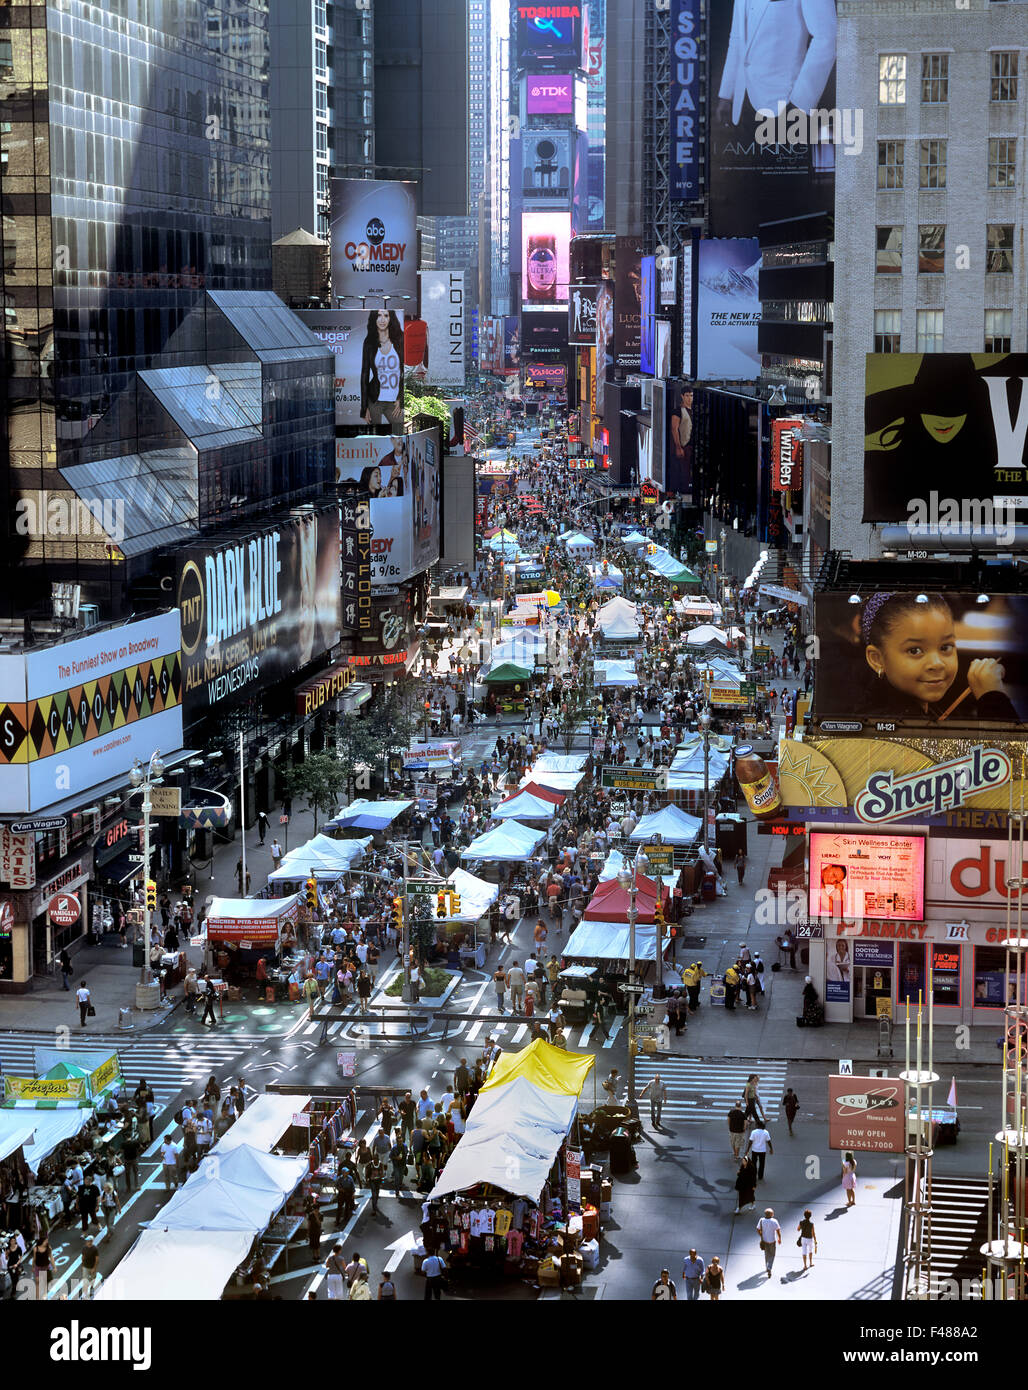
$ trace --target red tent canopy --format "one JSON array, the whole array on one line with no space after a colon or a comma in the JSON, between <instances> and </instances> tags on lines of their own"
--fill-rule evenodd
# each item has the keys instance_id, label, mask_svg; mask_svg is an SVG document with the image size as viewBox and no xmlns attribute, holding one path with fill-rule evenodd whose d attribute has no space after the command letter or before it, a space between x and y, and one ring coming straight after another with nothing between
<instances>
[{"instance_id":1,"label":"red tent canopy","mask_svg":"<svg viewBox=\"0 0 1028 1390\"><path fill-rule=\"evenodd\" d=\"M628 922L631 899L630 889L623 888L616 878L601 882L593 893L583 915L588 920ZM639 875L637 881L638 890L636 900L637 922L651 924L655 921L654 910L657 899L657 889L655 880ZM665 884L661 900L667 913L670 897L670 890Z\"/></svg>"},{"instance_id":2,"label":"red tent canopy","mask_svg":"<svg viewBox=\"0 0 1028 1390\"><path fill-rule=\"evenodd\" d=\"M532 781L519 788L515 795L519 795L524 792L530 793L541 799L560 806L566 798L566 795L544 787ZM504 800L514 799L509 797Z\"/></svg>"}]
</instances>

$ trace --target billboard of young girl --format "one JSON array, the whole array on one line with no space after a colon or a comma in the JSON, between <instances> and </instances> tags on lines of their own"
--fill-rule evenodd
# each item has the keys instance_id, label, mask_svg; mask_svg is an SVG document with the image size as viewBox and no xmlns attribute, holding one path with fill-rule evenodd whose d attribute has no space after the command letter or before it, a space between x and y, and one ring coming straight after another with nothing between
<instances>
[{"instance_id":1,"label":"billboard of young girl","mask_svg":"<svg viewBox=\"0 0 1028 1390\"><path fill-rule=\"evenodd\" d=\"M1022 729L1028 719L1028 596L879 590L863 597L858 605L839 592L819 596L815 608L820 657L815 664L814 719L858 718L954 729L981 721Z\"/></svg>"}]
</instances>

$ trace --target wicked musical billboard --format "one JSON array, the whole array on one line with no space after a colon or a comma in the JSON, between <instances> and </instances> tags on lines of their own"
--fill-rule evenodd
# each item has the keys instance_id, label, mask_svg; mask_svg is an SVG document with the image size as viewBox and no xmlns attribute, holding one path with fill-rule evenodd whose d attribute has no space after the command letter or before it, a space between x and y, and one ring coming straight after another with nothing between
<instances>
[{"instance_id":1,"label":"wicked musical billboard","mask_svg":"<svg viewBox=\"0 0 1028 1390\"><path fill-rule=\"evenodd\" d=\"M1028 595L933 591L926 586L925 592L878 590L855 604L845 592L831 592L815 596L815 624L819 657L815 669L813 722L821 727L854 720L864 732L879 732L883 723L942 734L985 725L1019 731L1028 727Z\"/></svg>"},{"instance_id":2,"label":"wicked musical billboard","mask_svg":"<svg viewBox=\"0 0 1028 1390\"><path fill-rule=\"evenodd\" d=\"M234 540L187 547L177 555L177 605L181 613L183 692L188 714L233 703L290 676L339 642L341 619L340 568L340 518L336 504L324 509L306 508L272 526Z\"/></svg>"},{"instance_id":3,"label":"wicked musical billboard","mask_svg":"<svg viewBox=\"0 0 1028 1390\"><path fill-rule=\"evenodd\" d=\"M867 355L865 377L864 521L906 522L917 526L934 521L957 533L983 530L982 508L999 500L1004 508L1028 507L1028 354L895 353Z\"/></svg>"}]
</instances>

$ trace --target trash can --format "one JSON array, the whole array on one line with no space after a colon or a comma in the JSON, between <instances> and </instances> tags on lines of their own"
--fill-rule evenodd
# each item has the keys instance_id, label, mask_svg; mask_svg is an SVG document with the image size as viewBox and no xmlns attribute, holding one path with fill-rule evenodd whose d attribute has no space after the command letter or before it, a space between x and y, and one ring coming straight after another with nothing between
<instances>
[{"instance_id":1,"label":"trash can","mask_svg":"<svg viewBox=\"0 0 1028 1390\"><path fill-rule=\"evenodd\" d=\"M140 942L134 942L132 948L132 964L134 968L140 968L144 965L146 960L144 943Z\"/></svg>"},{"instance_id":2,"label":"trash can","mask_svg":"<svg viewBox=\"0 0 1028 1390\"><path fill-rule=\"evenodd\" d=\"M618 1128L611 1133L609 1141L609 1159L611 1172L615 1174L625 1174L631 1172L637 1164L634 1151L628 1131L624 1128Z\"/></svg>"},{"instance_id":3,"label":"trash can","mask_svg":"<svg viewBox=\"0 0 1028 1390\"><path fill-rule=\"evenodd\" d=\"M133 1023L131 1009L122 1006L119 1010L118 1029L132 1029Z\"/></svg>"}]
</instances>

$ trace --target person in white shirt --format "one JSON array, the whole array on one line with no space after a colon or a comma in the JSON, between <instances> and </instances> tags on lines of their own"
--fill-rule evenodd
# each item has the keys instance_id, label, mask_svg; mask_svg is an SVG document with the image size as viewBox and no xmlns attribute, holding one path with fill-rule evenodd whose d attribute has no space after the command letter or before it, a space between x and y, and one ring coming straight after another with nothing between
<instances>
[{"instance_id":1,"label":"person in white shirt","mask_svg":"<svg viewBox=\"0 0 1028 1390\"><path fill-rule=\"evenodd\" d=\"M161 1148L163 1175L166 1190L171 1190L178 1187L178 1165L179 1147L174 1143L172 1136L167 1134Z\"/></svg>"},{"instance_id":2,"label":"person in white shirt","mask_svg":"<svg viewBox=\"0 0 1028 1390\"><path fill-rule=\"evenodd\" d=\"M817 108L835 64L837 18L835 0L779 0L772 4L765 0L735 0L728 48L715 110L716 120L738 126L747 100L754 113L762 111L777 113L781 104L807 111Z\"/></svg>"},{"instance_id":3,"label":"person in white shirt","mask_svg":"<svg viewBox=\"0 0 1028 1390\"><path fill-rule=\"evenodd\" d=\"M766 1157L769 1153L774 1153L770 1135L766 1128L761 1125L751 1131L746 1151L747 1156L752 1152L757 1168L757 1174L758 1180L763 1180Z\"/></svg>"},{"instance_id":4,"label":"person in white shirt","mask_svg":"<svg viewBox=\"0 0 1028 1390\"><path fill-rule=\"evenodd\" d=\"M767 1278L771 1278L777 1246L781 1244L781 1227L775 1218L773 1208L766 1208L763 1216L758 1222L756 1227L764 1254Z\"/></svg>"}]
</instances>

